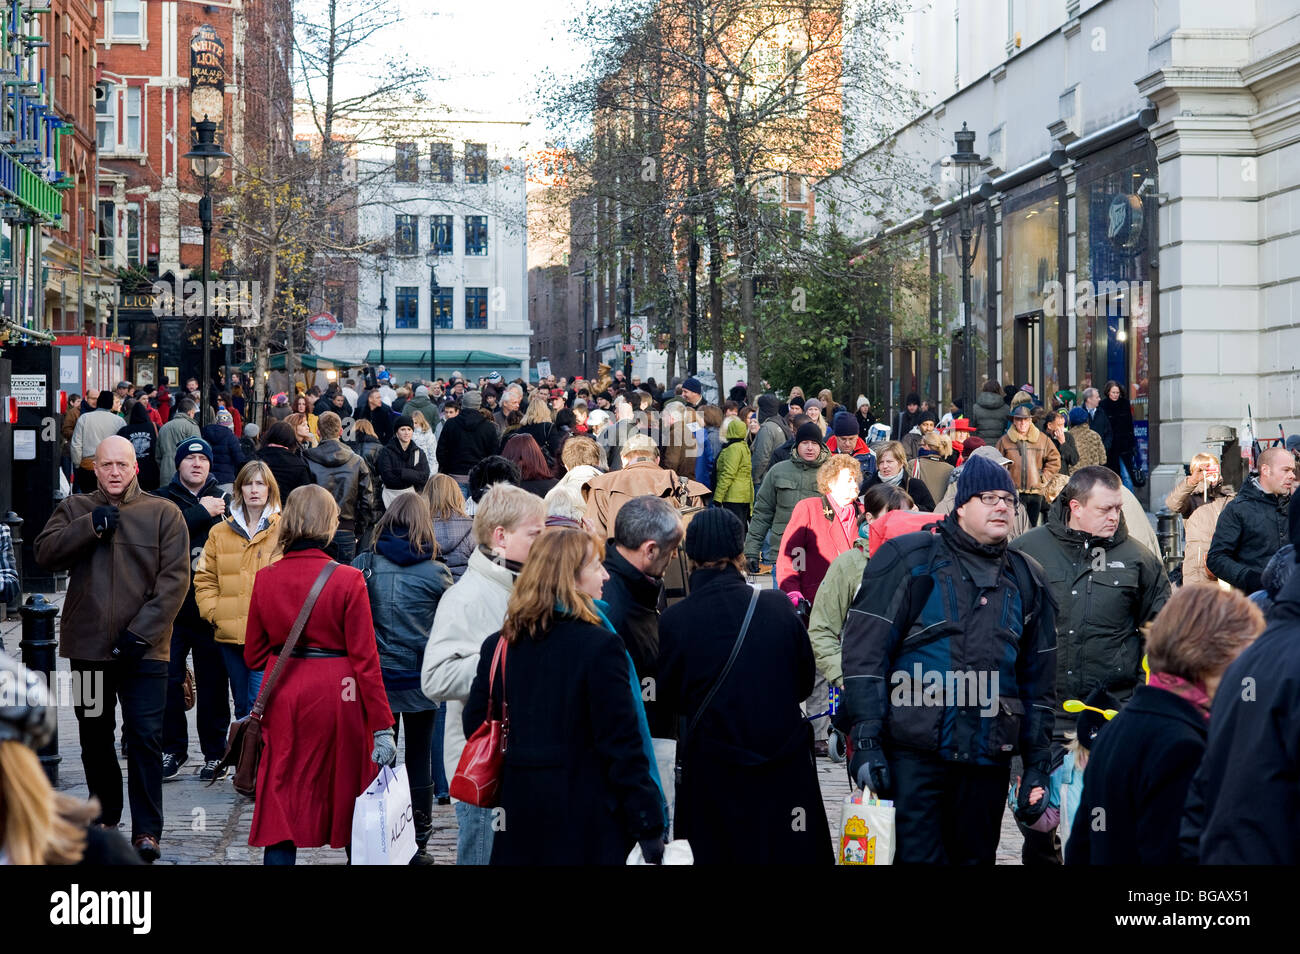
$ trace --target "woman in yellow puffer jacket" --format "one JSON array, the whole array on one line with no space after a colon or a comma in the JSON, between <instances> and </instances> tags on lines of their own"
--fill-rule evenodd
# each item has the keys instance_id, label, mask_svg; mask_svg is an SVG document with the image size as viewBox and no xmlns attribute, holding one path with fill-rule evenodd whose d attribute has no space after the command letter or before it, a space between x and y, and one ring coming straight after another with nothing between
<instances>
[{"instance_id":1,"label":"woman in yellow puffer jacket","mask_svg":"<svg viewBox=\"0 0 1300 954\"><path fill-rule=\"evenodd\" d=\"M261 685L262 673L251 671L244 661L244 646L251 596L257 572L279 559L279 520L281 504L278 486L270 469L263 461L251 461L243 466L234 482L230 516L211 530L194 575L196 603L203 618L212 623L229 675L236 717L241 718L250 711Z\"/></svg>"}]
</instances>

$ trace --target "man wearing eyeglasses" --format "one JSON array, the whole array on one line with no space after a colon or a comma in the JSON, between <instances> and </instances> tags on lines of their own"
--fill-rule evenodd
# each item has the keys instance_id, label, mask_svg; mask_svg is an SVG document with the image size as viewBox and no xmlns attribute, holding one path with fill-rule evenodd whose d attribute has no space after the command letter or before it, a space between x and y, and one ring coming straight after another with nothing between
<instances>
[{"instance_id":1,"label":"man wearing eyeglasses","mask_svg":"<svg viewBox=\"0 0 1300 954\"><path fill-rule=\"evenodd\" d=\"M1122 515L1123 501L1120 478L1105 466L1088 466L1077 470L1049 509L1047 523L1018 537L1011 546L1035 559L1045 568L1058 607L1056 673L1058 696L1063 699L1086 699L1094 689L1102 689L1124 704L1144 677L1142 672L1143 642L1142 628L1158 613L1170 596L1170 584L1159 557L1130 536ZM1052 861L1057 855L1049 840L1027 832L1025 861ZM1058 754L1075 722L1074 716L1058 709L1053 732Z\"/></svg>"},{"instance_id":2,"label":"man wearing eyeglasses","mask_svg":"<svg viewBox=\"0 0 1300 954\"><path fill-rule=\"evenodd\" d=\"M1014 754L1020 753L1027 767L1022 789L1025 816L1035 821L1047 807L1053 715L1056 707L1056 615L1044 573L1035 561L1007 548L1018 496L1009 473L995 462L976 455L966 464L958 480L953 510L933 532L908 533L887 541L873 554L845 623L842 642L844 689L835 722L851 743L850 779L884 799L893 799L896 810L896 862L902 864L994 864Z\"/></svg>"}]
</instances>

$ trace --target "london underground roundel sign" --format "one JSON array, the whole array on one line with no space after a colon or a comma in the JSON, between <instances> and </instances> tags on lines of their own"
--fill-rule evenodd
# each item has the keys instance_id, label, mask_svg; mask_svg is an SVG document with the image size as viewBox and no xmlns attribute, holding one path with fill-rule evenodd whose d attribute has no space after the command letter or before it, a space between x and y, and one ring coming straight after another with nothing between
<instances>
[{"instance_id":1,"label":"london underground roundel sign","mask_svg":"<svg viewBox=\"0 0 1300 954\"><path fill-rule=\"evenodd\" d=\"M314 339L318 341L326 341L334 337L339 332L340 324L330 312L322 312L311 316L307 324L307 332Z\"/></svg>"}]
</instances>

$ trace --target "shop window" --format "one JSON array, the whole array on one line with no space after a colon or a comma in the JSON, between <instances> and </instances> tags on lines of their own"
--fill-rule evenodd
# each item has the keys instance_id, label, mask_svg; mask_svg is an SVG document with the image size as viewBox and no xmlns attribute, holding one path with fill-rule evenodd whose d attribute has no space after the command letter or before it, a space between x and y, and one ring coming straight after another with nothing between
<instances>
[{"instance_id":1,"label":"shop window","mask_svg":"<svg viewBox=\"0 0 1300 954\"><path fill-rule=\"evenodd\" d=\"M1050 195L1032 199L1004 212L1002 223L1002 268L1001 373L1005 383L1032 384L1038 394L1045 399L1059 389L1060 373L1057 354L1061 316L1048 313L1044 305L1059 281L1059 200L1053 185Z\"/></svg>"}]
</instances>

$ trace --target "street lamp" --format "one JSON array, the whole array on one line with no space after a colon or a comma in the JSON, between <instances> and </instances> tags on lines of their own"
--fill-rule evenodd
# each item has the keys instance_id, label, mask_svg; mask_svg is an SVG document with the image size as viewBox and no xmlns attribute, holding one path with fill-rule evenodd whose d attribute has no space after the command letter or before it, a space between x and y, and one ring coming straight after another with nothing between
<instances>
[{"instance_id":1,"label":"street lamp","mask_svg":"<svg viewBox=\"0 0 1300 954\"><path fill-rule=\"evenodd\" d=\"M975 399L975 354L971 291L971 271L974 256L971 247L975 213L971 189L980 165L980 156L974 151L975 132L968 129L964 121L962 128L954 134L957 151L950 157L957 170L960 192L958 204L961 252L962 301L964 321L963 331L964 375L963 399L964 411L969 415L973 410Z\"/></svg>"},{"instance_id":2,"label":"street lamp","mask_svg":"<svg viewBox=\"0 0 1300 954\"><path fill-rule=\"evenodd\" d=\"M632 283L634 279L634 256L633 247L635 239L634 223L629 220L620 223L619 234L616 244L620 247L627 249L627 266L619 285L623 299L623 326L624 376L625 385L632 379L631 328L632 298Z\"/></svg>"},{"instance_id":3,"label":"street lamp","mask_svg":"<svg viewBox=\"0 0 1300 954\"><path fill-rule=\"evenodd\" d=\"M385 294L385 276L390 267L390 262L387 253L382 252L376 257L375 268L381 278L381 293L377 309L379 315L380 365L386 364L385 344L386 332L386 322L385 318L388 307Z\"/></svg>"},{"instance_id":4,"label":"street lamp","mask_svg":"<svg viewBox=\"0 0 1300 954\"><path fill-rule=\"evenodd\" d=\"M220 274L227 297L226 304L224 310L228 320L234 312L229 302L230 292L236 280L237 271L233 260L227 259L220 270ZM230 321L231 339L224 344L225 370L225 380L233 395L233 383L231 366L232 360L233 335L234 323Z\"/></svg>"},{"instance_id":5,"label":"street lamp","mask_svg":"<svg viewBox=\"0 0 1300 954\"><path fill-rule=\"evenodd\" d=\"M431 281L430 292L431 296L430 315L430 383L437 381L436 366L436 332L439 308L439 302L440 290L437 277L437 268L439 256L437 245L432 243L426 252L425 260L431 271Z\"/></svg>"},{"instance_id":6,"label":"street lamp","mask_svg":"<svg viewBox=\"0 0 1300 954\"><path fill-rule=\"evenodd\" d=\"M204 289L204 301L202 321L202 348L201 371L203 382L200 389L200 420L205 424L209 422L211 374L211 340L210 285L209 276L212 226L211 189L211 179L213 174L220 170L220 161L233 157L215 143L216 124L205 114L204 119L196 124L197 143L183 158L197 161L203 181L203 195L199 201L198 208L202 233L202 262Z\"/></svg>"}]
</instances>

